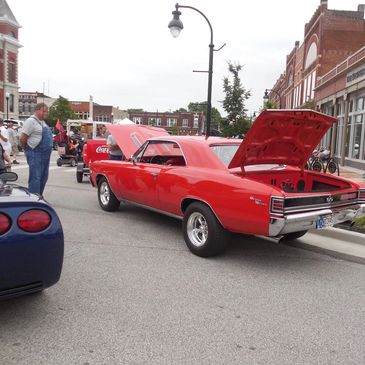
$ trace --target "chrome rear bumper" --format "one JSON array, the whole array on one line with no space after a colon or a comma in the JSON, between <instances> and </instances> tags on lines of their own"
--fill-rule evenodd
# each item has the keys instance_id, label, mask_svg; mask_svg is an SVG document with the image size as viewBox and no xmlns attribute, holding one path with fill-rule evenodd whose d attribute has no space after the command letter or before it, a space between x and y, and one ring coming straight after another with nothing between
<instances>
[{"instance_id":1,"label":"chrome rear bumper","mask_svg":"<svg viewBox=\"0 0 365 365\"><path fill-rule=\"evenodd\" d=\"M355 216L365 214L365 204L358 204L347 208L331 209L326 209L315 211L288 215L282 218L270 217L269 232L269 236L273 237L287 233L302 231L317 228L317 221L323 216L332 215L333 223L335 224L352 220Z\"/></svg>"}]
</instances>

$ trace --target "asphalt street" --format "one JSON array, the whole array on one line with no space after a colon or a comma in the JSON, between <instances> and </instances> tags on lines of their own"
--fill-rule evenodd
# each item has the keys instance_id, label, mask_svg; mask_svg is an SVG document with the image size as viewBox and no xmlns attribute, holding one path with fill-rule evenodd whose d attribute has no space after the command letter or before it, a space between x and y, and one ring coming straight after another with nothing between
<instances>
[{"instance_id":1,"label":"asphalt street","mask_svg":"<svg viewBox=\"0 0 365 365\"><path fill-rule=\"evenodd\" d=\"M45 191L45 198L54 206L60 217L65 231L65 260L60 282L42 293L0 303L0 364L196 364L365 364L365 265L360 264L289 246L275 244L256 237L235 235L226 253L218 257L205 259L192 255L185 246L179 221L124 204L116 213L106 213L99 208L95 189L87 182L77 184L74 167L56 167L54 153L49 182ZM22 184L27 182L27 168L23 159L15 169Z\"/></svg>"}]
</instances>

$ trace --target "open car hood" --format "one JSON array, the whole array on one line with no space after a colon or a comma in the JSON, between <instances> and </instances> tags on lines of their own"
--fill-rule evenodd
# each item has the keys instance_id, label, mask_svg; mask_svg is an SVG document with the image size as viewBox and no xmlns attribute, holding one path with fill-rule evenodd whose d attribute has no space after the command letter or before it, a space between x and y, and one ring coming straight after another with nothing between
<instances>
[{"instance_id":1,"label":"open car hood","mask_svg":"<svg viewBox=\"0 0 365 365\"><path fill-rule=\"evenodd\" d=\"M329 128L336 122L335 118L310 110L266 110L259 115L245 137L229 165L228 168L232 168L239 167L243 168L247 165L272 164L279 164L295 166L303 168L313 151Z\"/></svg>"},{"instance_id":2,"label":"open car hood","mask_svg":"<svg viewBox=\"0 0 365 365\"><path fill-rule=\"evenodd\" d=\"M119 125L115 124L106 126L126 157L127 158L131 157L146 140L152 137L163 136L169 135L165 129L161 128L141 125L131 124L127 124Z\"/></svg>"}]
</instances>

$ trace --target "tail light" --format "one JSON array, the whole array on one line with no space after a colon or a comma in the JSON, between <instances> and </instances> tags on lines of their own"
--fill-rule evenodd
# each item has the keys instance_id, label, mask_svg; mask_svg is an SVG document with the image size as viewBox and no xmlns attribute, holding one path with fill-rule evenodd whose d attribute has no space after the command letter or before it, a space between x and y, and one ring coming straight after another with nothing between
<instances>
[{"instance_id":1,"label":"tail light","mask_svg":"<svg viewBox=\"0 0 365 365\"><path fill-rule=\"evenodd\" d=\"M49 214L45 211L37 209L33 209L25 212L21 214L18 218L17 223L19 228L27 232L36 233L34 232L39 232L45 229L49 226L51 222L51 218Z\"/></svg>"},{"instance_id":2,"label":"tail light","mask_svg":"<svg viewBox=\"0 0 365 365\"><path fill-rule=\"evenodd\" d=\"M365 189L360 189L359 192L358 196L360 201L365 201Z\"/></svg>"},{"instance_id":3,"label":"tail light","mask_svg":"<svg viewBox=\"0 0 365 365\"><path fill-rule=\"evenodd\" d=\"M8 216L0 213L0 235L4 234L9 230L11 226L11 222Z\"/></svg>"},{"instance_id":4,"label":"tail light","mask_svg":"<svg viewBox=\"0 0 365 365\"><path fill-rule=\"evenodd\" d=\"M272 197L271 202L271 212L276 213L283 214L284 212L284 200L285 199L281 198Z\"/></svg>"}]
</instances>

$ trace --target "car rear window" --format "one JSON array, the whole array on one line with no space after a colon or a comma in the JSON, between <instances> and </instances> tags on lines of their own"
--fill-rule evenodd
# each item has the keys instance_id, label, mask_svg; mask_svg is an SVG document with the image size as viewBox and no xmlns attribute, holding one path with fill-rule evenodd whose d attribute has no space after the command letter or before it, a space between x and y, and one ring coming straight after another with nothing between
<instances>
[{"instance_id":1,"label":"car rear window","mask_svg":"<svg viewBox=\"0 0 365 365\"><path fill-rule=\"evenodd\" d=\"M211 145L210 147L211 149L222 162L227 166L228 166L236 152L239 147L239 144L228 145L226 144L224 145Z\"/></svg>"}]
</instances>

